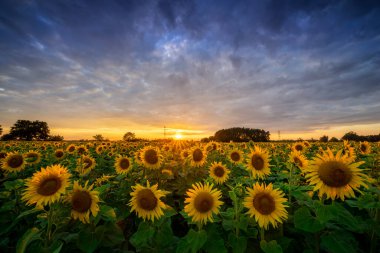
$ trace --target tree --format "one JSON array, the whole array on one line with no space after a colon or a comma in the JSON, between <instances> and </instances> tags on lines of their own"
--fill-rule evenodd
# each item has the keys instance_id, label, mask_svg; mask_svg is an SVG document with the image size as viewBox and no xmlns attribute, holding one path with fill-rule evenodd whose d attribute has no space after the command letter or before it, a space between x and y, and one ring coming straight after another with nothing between
<instances>
[{"instance_id":1,"label":"tree","mask_svg":"<svg viewBox=\"0 0 380 253\"><path fill-rule=\"evenodd\" d=\"M360 137L356 132L351 131L347 133L342 137L342 140L355 141L359 141Z\"/></svg>"},{"instance_id":2,"label":"tree","mask_svg":"<svg viewBox=\"0 0 380 253\"><path fill-rule=\"evenodd\" d=\"M103 141L106 139L100 134L98 134L92 137L97 141Z\"/></svg>"},{"instance_id":3,"label":"tree","mask_svg":"<svg viewBox=\"0 0 380 253\"><path fill-rule=\"evenodd\" d=\"M320 137L319 141L322 142L328 142L328 138L329 139L327 135L323 135L325 136Z\"/></svg>"},{"instance_id":4,"label":"tree","mask_svg":"<svg viewBox=\"0 0 380 253\"><path fill-rule=\"evenodd\" d=\"M245 142L252 141L261 142L265 142L269 141L270 137L270 133L267 131L260 129L243 128L237 127L233 127L235 128L224 129L220 130L215 133L214 138L216 141L227 142L231 141L238 142Z\"/></svg>"},{"instance_id":5,"label":"tree","mask_svg":"<svg viewBox=\"0 0 380 253\"><path fill-rule=\"evenodd\" d=\"M3 129L1 125L0 126L0 137L2 135L3 131Z\"/></svg>"},{"instance_id":6,"label":"tree","mask_svg":"<svg viewBox=\"0 0 380 253\"><path fill-rule=\"evenodd\" d=\"M53 136L49 136L48 140L51 141L63 141L64 139L64 137L59 135L51 135Z\"/></svg>"},{"instance_id":7,"label":"tree","mask_svg":"<svg viewBox=\"0 0 380 253\"><path fill-rule=\"evenodd\" d=\"M333 137L328 141L333 142L339 142L339 140L335 137Z\"/></svg>"},{"instance_id":8,"label":"tree","mask_svg":"<svg viewBox=\"0 0 380 253\"><path fill-rule=\"evenodd\" d=\"M123 139L125 141L132 141L136 140L136 136L135 133L131 132L128 132L124 134Z\"/></svg>"},{"instance_id":9,"label":"tree","mask_svg":"<svg viewBox=\"0 0 380 253\"><path fill-rule=\"evenodd\" d=\"M11 127L10 132L8 137L12 139L21 140L31 141L32 140L44 140L48 139L50 131L47 123L42 121L19 120Z\"/></svg>"}]
</instances>

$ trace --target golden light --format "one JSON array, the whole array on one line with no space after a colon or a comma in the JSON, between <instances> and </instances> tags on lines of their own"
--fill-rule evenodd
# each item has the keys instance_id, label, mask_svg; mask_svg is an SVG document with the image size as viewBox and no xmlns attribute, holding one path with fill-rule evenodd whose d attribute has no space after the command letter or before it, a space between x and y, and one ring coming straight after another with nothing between
<instances>
[{"instance_id":1,"label":"golden light","mask_svg":"<svg viewBox=\"0 0 380 253\"><path fill-rule=\"evenodd\" d=\"M180 132L176 132L175 136L173 137L178 140L181 139L182 139L183 136L182 135Z\"/></svg>"}]
</instances>

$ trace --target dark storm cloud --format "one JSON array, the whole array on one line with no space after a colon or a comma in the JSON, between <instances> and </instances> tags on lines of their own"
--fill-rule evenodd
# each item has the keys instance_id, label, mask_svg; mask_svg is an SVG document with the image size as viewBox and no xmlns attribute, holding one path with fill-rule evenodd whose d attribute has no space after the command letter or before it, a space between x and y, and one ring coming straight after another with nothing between
<instances>
[{"instance_id":1,"label":"dark storm cloud","mask_svg":"<svg viewBox=\"0 0 380 253\"><path fill-rule=\"evenodd\" d=\"M126 118L140 124L183 124L196 125L212 131L221 127L239 126L260 127L273 130L278 129L304 131L330 126L380 122L380 73L380 10L377 1L156 1L116 1L2 1L0 11L0 107L1 121L10 126L15 119L31 116L53 119L74 117L82 118Z\"/></svg>"}]
</instances>

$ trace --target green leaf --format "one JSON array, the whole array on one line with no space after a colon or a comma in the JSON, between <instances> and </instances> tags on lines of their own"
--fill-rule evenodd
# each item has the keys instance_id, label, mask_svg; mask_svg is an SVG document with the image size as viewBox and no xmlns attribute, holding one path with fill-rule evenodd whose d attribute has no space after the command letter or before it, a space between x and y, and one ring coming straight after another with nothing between
<instances>
[{"instance_id":1,"label":"green leaf","mask_svg":"<svg viewBox=\"0 0 380 253\"><path fill-rule=\"evenodd\" d=\"M104 225L103 226L104 230L103 231L102 238L102 242L101 240L102 245L108 247L112 247L120 244L125 240L123 232L120 228L119 226L118 226L114 223L113 223L110 222Z\"/></svg>"},{"instance_id":2,"label":"green leaf","mask_svg":"<svg viewBox=\"0 0 380 253\"><path fill-rule=\"evenodd\" d=\"M247 238L243 236L241 236L237 237L234 233L230 233L228 238L229 240L229 244L230 244L232 248L232 252L235 253L242 253L246 252L247 244Z\"/></svg>"},{"instance_id":3,"label":"green leaf","mask_svg":"<svg viewBox=\"0 0 380 253\"><path fill-rule=\"evenodd\" d=\"M145 222L141 222L139 226L137 231L132 235L129 241L136 249L141 249L149 245L149 243L153 237L155 232L154 228L149 225L149 223Z\"/></svg>"},{"instance_id":4,"label":"green leaf","mask_svg":"<svg viewBox=\"0 0 380 253\"><path fill-rule=\"evenodd\" d=\"M234 191L230 191L228 192L229 194L230 199L234 202L236 202L237 198L236 193Z\"/></svg>"},{"instance_id":5,"label":"green leaf","mask_svg":"<svg viewBox=\"0 0 380 253\"><path fill-rule=\"evenodd\" d=\"M249 218L246 216L242 216L244 215L240 216L240 220L239 221L236 225L238 228L246 232L248 227Z\"/></svg>"},{"instance_id":6,"label":"green leaf","mask_svg":"<svg viewBox=\"0 0 380 253\"><path fill-rule=\"evenodd\" d=\"M192 229L190 229L186 237L186 239L190 247L194 253L201 249L207 240L207 234L205 230L202 230L197 232Z\"/></svg>"},{"instance_id":7,"label":"green leaf","mask_svg":"<svg viewBox=\"0 0 380 253\"><path fill-rule=\"evenodd\" d=\"M172 245L177 238L173 235L173 232L171 227L171 223L170 219L168 219L159 227L158 227L155 235L154 238L155 243L160 247L158 248L164 248L169 246Z\"/></svg>"},{"instance_id":8,"label":"green leaf","mask_svg":"<svg viewBox=\"0 0 380 253\"><path fill-rule=\"evenodd\" d=\"M321 248L325 250L330 253L353 253L358 252L357 243L355 239L351 234L352 233L341 231L333 231L333 232L325 234L321 236Z\"/></svg>"},{"instance_id":9,"label":"green leaf","mask_svg":"<svg viewBox=\"0 0 380 253\"><path fill-rule=\"evenodd\" d=\"M315 209L317 218L320 223L324 224L335 217L335 215L331 207L331 205L324 205L318 201L316 201L315 204L316 205Z\"/></svg>"},{"instance_id":10,"label":"green leaf","mask_svg":"<svg viewBox=\"0 0 380 253\"><path fill-rule=\"evenodd\" d=\"M295 227L302 230L307 232L314 233L322 230L324 227L316 218L311 215L310 210L306 207L301 207L301 208L297 210L294 214L294 221Z\"/></svg>"},{"instance_id":11,"label":"green leaf","mask_svg":"<svg viewBox=\"0 0 380 253\"><path fill-rule=\"evenodd\" d=\"M91 253L95 251L98 246L100 242L99 238L97 238L96 234L87 230L83 230L79 232L78 237L77 243L77 247L84 252L89 253Z\"/></svg>"},{"instance_id":12,"label":"green leaf","mask_svg":"<svg viewBox=\"0 0 380 253\"><path fill-rule=\"evenodd\" d=\"M346 229L347 230L354 232L358 232L360 233L363 229L363 228L360 222L345 208L340 204L339 203L335 203L330 207L334 216L333 220L339 225Z\"/></svg>"},{"instance_id":13,"label":"green leaf","mask_svg":"<svg viewBox=\"0 0 380 253\"><path fill-rule=\"evenodd\" d=\"M17 216L15 220L13 220L12 224L8 227L3 230L4 229L0 228L0 235L4 234L11 230L21 219L31 214L32 214L44 211L36 208L34 208L29 210L23 212L19 215Z\"/></svg>"},{"instance_id":14,"label":"green leaf","mask_svg":"<svg viewBox=\"0 0 380 253\"><path fill-rule=\"evenodd\" d=\"M59 253L61 250L63 246L63 242L57 242L55 246L54 244L55 247L53 248L56 248L51 251L53 253Z\"/></svg>"},{"instance_id":15,"label":"green leaf","mask_svg":"<svg viewBox=\"0 0 380 253\"><path fill-rule=\"evenodd\" d=\"M3 184L5 188L5 189L10 190L14 190L22 187L24 184L22 179L16 179L18 180L11 181L7 181L3 183Z\"/></svg>"},{"instance_id":16,"label":"green leaf","mask_svg":"<svg viewBox=\"0 0 380 253\"><path fill-rule=\"evenodd\" d=\"M34 227L32 228L27 230L22 237L18 240L16 248L16 253L21 253L25 252L26 248L27 248L28 244L35 240L39 238L39 229Z\"/></svg>"},{"instance_id":17,"label":"green leaf","mask_svg":"<svg viewBox=\"0 0 380 253\"><path fill-rule=\"evenodd\" d=\"M222 225L224 229L224 230L229 231L234 229L235 227L235 221L233 220L224 220L222 221Z\"/></svg>"},{"instance_id":18,"label":"green leaf","mask_svg":"<svg viewBox=\"0 0 380 253\"><path fill-rule=\"evenodd\" d=\"M207 240L205 244L202 249L209 253L227 253L227 250L224 244L224 241L220 234L218 232L218 226L215 224L214 224L209 227L208 228L206 232L207 232Z\"/></svg>"},{"instance_id":19,"label":"green leaf","mask_svg":"<svg viewBox=\"0 0 380 253\"><path fill-rule=\"evenodd\" d=\"M262 250L266 253L281 253L283 252L281 246L274 240L273 240L269 242L265 242L267 241L263 240L260 242L260 246Z\"/></svg>"},{"instance_id":20,"label":"green leaf","mask_svg":"<svg viewBox=\"0 0 380 253\"><path fill-rule=\"evenodd\" d=\"M176 251L177 253L188 252L196 253L200 250L207 240L207 234L205 230L202 230L197 232L192 229L190 229L187 235L181 239L177 247Z\"/></svg>"},{"instance_id":21,"label":"green leaf","mask_svg":"<svg viewBox=\"0 0 380 253\"><path fill-rule=\"evenodd\" d=\"M113 208L109 206L105 205L104 205L100 207L100 214L103 220L108 221L115 221L116 219L116 214Z\"/></svg>"}]
</instances>

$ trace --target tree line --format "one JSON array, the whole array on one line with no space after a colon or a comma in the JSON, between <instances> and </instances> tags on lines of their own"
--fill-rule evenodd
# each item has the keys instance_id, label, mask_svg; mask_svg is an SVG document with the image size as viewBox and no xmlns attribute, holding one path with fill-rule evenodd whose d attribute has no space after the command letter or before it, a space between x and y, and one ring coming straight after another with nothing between
<instances>
[{"instance_id":1,"label":"tree line","mask_svg":"<svg viewBox=\"0 0 380 253\"><path fill-rule=\"evenodd\" d=\"M217 131L214 135L207 138L204 138L200 141L205 142L210 141L231 142L229 141L238 142L247 142L251 141L260 142L266 142L270 141L270 133L271 132L260 129L256 129L240 127L232 127L234 128L222 129Z\"/></svg>"}]
</instances>

